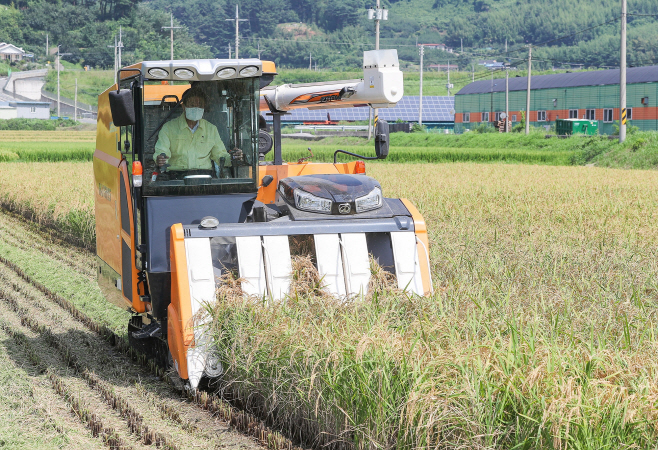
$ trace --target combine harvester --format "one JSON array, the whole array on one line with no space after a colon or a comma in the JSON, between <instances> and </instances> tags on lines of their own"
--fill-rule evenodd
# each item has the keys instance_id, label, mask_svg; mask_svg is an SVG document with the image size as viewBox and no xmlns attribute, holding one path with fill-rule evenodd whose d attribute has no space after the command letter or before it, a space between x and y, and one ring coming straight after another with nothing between
<instances>
[{"instance_id":1,"label":"combine harvester","mask_svg":"<svg viewBox=\"0 0 658 450\"><path fill-rule=\"evenodd\" d=\"M230 269L239 272L243 293L275 301L287 295L292 271L290 237L313 237L314 261L327 289L339 298L366 294L370 277L369 254L397 278L398 287L418 295L432 294L427 234L423 218L409 200L385 198L379 182L365 175L365 162L332 163L283 162L280 116L295 108L321 109L365 106L383 108L394 106L403 96L403 79L395 49L364 52L364 79L268 87L276 74L274 63L255 59L147 61L118 70L119 83L99 95L97 141L94 161L98 282L106 299L134 313L129 325L130 344L165 365L173 365L191 389L196 389L202 377L210 379L221 376L222 367L200 327L195 326L194 319L205 303L213 303L220 276ZM388 124L381 119L376 125L375 157L365 157L341 150L337 151L363 159L384 159L388 153ZM268 111L273 119L273 137L266 132L261 110ZM167 159L166 149L177 148L177 158ZM263 159L273 146L273 162ZM184 106L192 111L182 118ZM191 141L195 151L186 153Z\"/></svg>"}]
</instances>

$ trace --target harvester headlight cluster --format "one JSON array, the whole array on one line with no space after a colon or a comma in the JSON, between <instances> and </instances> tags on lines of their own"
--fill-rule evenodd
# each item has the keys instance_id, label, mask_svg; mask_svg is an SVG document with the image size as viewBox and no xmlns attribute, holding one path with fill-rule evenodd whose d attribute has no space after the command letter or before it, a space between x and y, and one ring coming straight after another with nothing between
<instances>
[{"instance_id":1,"label":"harvester headlight cluster","mask_svg":"<svg viewBox=\"0 0 658 450\"><path fill-rule=\"evenodd\" d=\"M309 193L305 192L300 189L294 189L294 195L296 208L308 211L330 214L332 209L332 201L324 198L318 197Z\"/></svg>"},{"instance_id":2,"label":"harvester headlight cluster","mask_svg":"<svg viewBox=\"0 0 658 450\"><path fill-rule=\"evenodd\" d=\"M240 70L240 75L244 77L251 77L257 74L259 70L258 67L254 66L249 66Z\"/></svg>"},{"instance_id":3,"label":"harvester headlight cluster","mask_svg":"<svg viewBox=\"0 0 658 450\"><path fill-rule=\"evenodd\" d=\"M189 79L195 76L194 72L188 69L182 68L179 69L176 69L174 72L176 76L182 79Z\"/></svg>"},{"instance_id":4,"label":"harvester headlight cluster","mask_svg":"<svg viewBox=\"0 0 658 450\"><path fill-rule=\"evenodd\" d=\"M228 78L234 76L235 72L237 71L233 68L228 67L230 68L225 68L221 69L216 73L217 77L222 78Z\"/></svg>"},{"instance_id":5,"label":"harvester headlight cluster","mask_svg":"<svg viewBox=\"0 0 658 450\"><path fill-rule=\"evenodd\" d=\"M148 70L149 75L150 75L155 78L166 78L170 75L169 74L165 69L159 68L152 68Z\"/></svg>"},{"instance_id":6,"label":"harvester headlight cluster","mask_svg":"<svg viewBox=\"0 0 658 450\"><path fill-rule=\"evenodd\" d=\"M375 188L368 194L364 196L360 197L355 200L356 212L359 213L379 208L382 206L382 193L379 188Z\"/></svg>"}]
</instances>

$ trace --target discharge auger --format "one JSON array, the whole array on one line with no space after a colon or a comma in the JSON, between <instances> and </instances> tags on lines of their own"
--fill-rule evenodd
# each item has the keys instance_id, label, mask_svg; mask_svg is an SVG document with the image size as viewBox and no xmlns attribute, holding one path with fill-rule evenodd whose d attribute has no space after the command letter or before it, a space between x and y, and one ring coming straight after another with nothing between
<instances>
[{"instance_id":1,"label":"discharge auger","mask_svg":"<svg viewBox=\"0 0 658 450\"><path fill-rule=\"evenodd\" d=\"M302 236L312 240L313 261L328 292L343 299L367 294L371 257L396 278L398 287L416 295L432 294L427 233L422 216L408 200L386 198L379 183L366 175L364 161L341 163L284 162L281 144L281 115L295 108L322 109L367 106L382 108L394 106L403 96L403 82L395 49L364 52L364 79L268 87L276 74L274 63L255 59L146 61L119 70L119 82L100 95L96 148L94 159L98 283L107 300L135 314L128 327L131 344L164 365L172 364L191 389L196 389L202 377L217 378L223 369L197 319L205 304L213 304L218 285L229 270L239 274L242 293L274 303L289 294L292 270L290 242ZM376 125L375 156L371 158L344 152L362 159L384 159L388 154L388 124L381 119ZM273 136L267 133L260 111L268 111L273 121ZM265 155L273 149L273 161L265 161Z\"/></svg>"}]
</instances>

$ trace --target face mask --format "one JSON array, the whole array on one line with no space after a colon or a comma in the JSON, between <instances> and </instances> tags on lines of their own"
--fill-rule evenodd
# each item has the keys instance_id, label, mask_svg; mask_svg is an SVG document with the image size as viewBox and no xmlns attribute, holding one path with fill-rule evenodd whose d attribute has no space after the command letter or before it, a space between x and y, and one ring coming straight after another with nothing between
<instances>
[{"instance_id":1,"label":"face mask","mask_svg":"<svg viewBox=\"0 0 658 450\"><path fill-rule=\"evenodd\" d=\"M195 121L199 121L202 117L204 112L204 108L193 107L186 107L185 112L186 117L188 120Z\"/></svg>"}]
</instances>

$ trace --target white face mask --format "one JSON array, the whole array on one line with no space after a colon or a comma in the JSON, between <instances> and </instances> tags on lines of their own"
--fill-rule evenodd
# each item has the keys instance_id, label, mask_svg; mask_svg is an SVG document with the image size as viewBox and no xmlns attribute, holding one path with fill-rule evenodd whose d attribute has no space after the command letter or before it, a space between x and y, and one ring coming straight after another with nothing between
<instances>
[{"instance_id":1,"label":"white face mask","mask_svg":"<svg viewBox=\"0 0 658 450\"><path fill-rule=\"evenodd\" d=\"M193 121L199 121L202 117L204 112L204 108L192 107L186 107L185 110L185 114L187 119Z\"/></svg>"}]
</instances>

